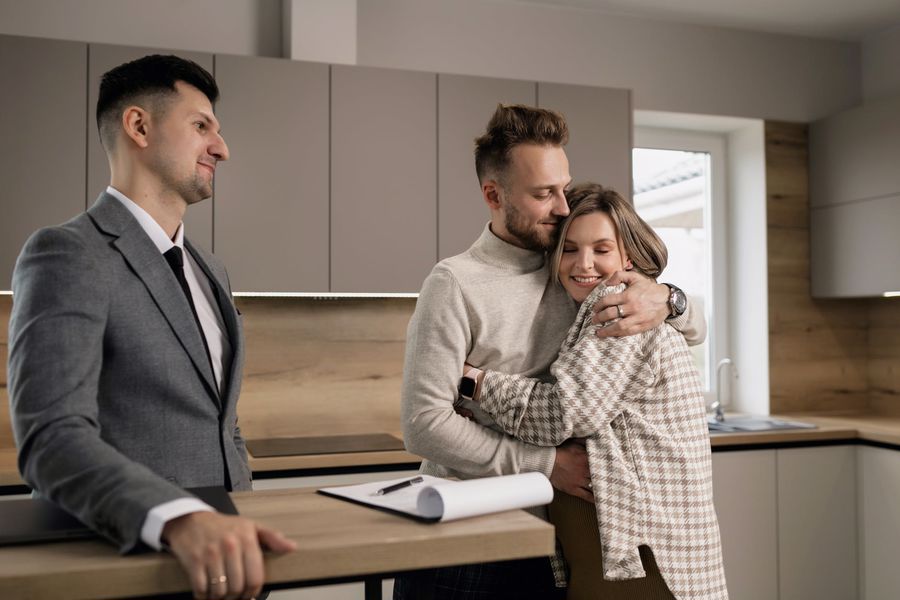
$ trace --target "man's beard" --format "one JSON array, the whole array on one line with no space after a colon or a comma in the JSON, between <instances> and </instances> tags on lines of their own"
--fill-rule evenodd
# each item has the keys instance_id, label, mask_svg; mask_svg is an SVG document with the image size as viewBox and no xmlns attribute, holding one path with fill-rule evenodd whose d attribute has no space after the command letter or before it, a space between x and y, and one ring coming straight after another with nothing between
<instances>
[{"instance_id":1,"label":"man's beard","mask_svg":"<svg viewBox=\"0 0 900 600\"><path fill-rule=\"evenodd\" d=\"M177 179L166 174L163 178L165 184L173 191L185 200L186 204L191 205L211 197L212 195L212 187L211 182L207 182L200 174L194 173L193 175Z\"/></svg>"},{"instance_id":2,"label":"man's beard","mask_svg":"<svg viewBox=\"0 0 900 600\"><path fill-rule=\"evenodd\" d=\"M556 243L558 228L549 231L541 225L529 223L512 203L506 202L505 225L507 232L517 240L523 248L538 252L550 251Z\"/></svg>"}]
</instances>

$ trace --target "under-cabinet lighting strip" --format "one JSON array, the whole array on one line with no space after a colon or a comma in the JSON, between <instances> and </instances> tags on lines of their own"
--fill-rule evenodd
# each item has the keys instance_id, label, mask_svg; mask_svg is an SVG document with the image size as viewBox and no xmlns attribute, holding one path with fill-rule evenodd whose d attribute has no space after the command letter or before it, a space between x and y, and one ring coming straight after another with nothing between
<instances>
[{"instance_id":1,"label":"under-cabinet lighting strip","mask_svg":"<svg viewBox=\"0 0 900 600\"><path fill-rule=\"evenodd\" d=\"M301 298L327 300L340 299L373 298L371 299L386 298L407 298L418 299L418 293L347 293L309 292L305 293L299 292L237 292L232 294L235 297L246 297L251 298L255 297L288 298ZM0 296L12 296L14 292L0 290Z\"/></svg>"},{"instance_id":2,"label":"under-cabinet lighting strip","mask_svg":"<svg viewBox=\"0 0 900 600\"><path fill-rule=\"evenodd\" d=\"M275 297L279 298L286 297L316 299L326 300L337 299L378 298L418 298L418 293L339 293L317 292L234 292L233 297Z\"/></svg>"}]
</instances>

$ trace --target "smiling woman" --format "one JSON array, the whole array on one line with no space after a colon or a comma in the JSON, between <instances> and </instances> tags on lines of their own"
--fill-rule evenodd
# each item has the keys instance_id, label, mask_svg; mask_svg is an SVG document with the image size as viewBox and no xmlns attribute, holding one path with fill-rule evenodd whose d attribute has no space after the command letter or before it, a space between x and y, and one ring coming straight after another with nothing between
<instances>
[{"instance_id":1,"label":"smiling woman","mask_svg":"<svg viewBox=\"0 0 900 600\"><path fill-rule=\"evenodd\" d=\"M567 195L571 213L562 226L552 262L552 278L560 282L573 299L580 303L587 297L593 288L618 270L633 270L652 278L658 277L667 264L667 252L665 244L616 191L590 183L575 186Z\"/></svg>"}]
</instances>

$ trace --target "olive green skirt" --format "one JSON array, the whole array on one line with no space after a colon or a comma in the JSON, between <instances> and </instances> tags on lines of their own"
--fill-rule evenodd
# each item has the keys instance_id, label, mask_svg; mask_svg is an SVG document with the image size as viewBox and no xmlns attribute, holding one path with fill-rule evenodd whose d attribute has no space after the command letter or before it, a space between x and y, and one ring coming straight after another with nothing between
<instances>
[{"instance_id":1,"label":"olive green skirt","mask_svg":"<svg viewBox=\"0 0 900 600\"><path fill-rule=\"evenodd\" d=\"M550 520L554 526L569 568L568 600L675 600L661 576L650 547L640 546L639 551L647 577L622 581L607 581L602 578L602 554L595 508L593 504L554 489L555 497L549 508Z\"/></svg>"}]
</instances>

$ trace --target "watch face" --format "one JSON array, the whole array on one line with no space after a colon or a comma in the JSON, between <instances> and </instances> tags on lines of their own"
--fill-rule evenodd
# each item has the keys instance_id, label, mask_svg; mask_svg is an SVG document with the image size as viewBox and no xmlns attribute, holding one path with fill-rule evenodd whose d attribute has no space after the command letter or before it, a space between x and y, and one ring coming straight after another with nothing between
<instances>
[{"instance_id":1,"label":"watch face","mask_svg":"<svg viewBox=\"0 0 900 600\"><path fill-rule=\"evenodd\" d=\"M476 380L468 377L463 377L460 382L458 389L461 396L468 399L472 398L474 395L476 387Z\"/></svg>"},{"instance_id":2,"label":"watch face","mask_svg":"<svg viewBox=\"0 0 900 600\"><path fill-rule=\"evenodd\" d=\"M672 297L672 301L676 314L679 315L683 314L686 309L687 304L687 300L685 295L682 290L678 289L673 291Z\"/></svg>"}]
</instances>

